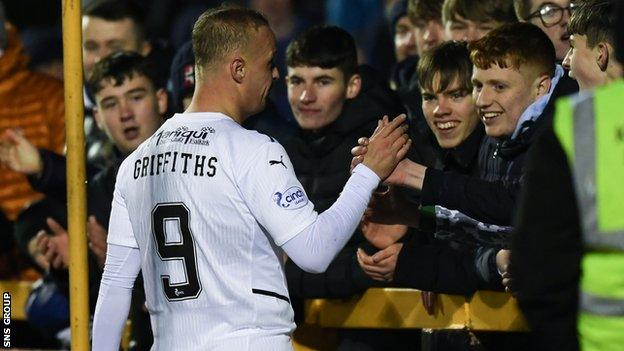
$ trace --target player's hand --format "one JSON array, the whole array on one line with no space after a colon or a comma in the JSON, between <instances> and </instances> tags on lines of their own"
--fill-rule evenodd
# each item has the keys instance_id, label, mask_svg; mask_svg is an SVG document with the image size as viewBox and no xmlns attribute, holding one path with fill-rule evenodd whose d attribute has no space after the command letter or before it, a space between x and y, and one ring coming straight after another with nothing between
<instances>
[{"instance_id":1,"label":"player's hand","mask_svg":"<svg viewBox=\"0 0 624 351\"><path fill-rule=\"evenodd\" d=\"M407 226L399 224L381 224L363 220L361 225L361 229L364 236L373 246L379 249L384 249L393 244L403 237L407 231Z\"/></svg>"},{"instance_id":2,"label":"player's hand","mask_svg":"<svg viewBox=\"0 0 624 351\"><path fill-rule=\"evenodd\" d=\"M383 180L387 178L397 165L405 156L411 144L411 141L406 133L408 127L404 123L407 117L403 114L397 117L391 122L382 128L370 138L366 153L362 163L372 170Z\"/></svg>"},{"instance_id":3,"label":"player's hand","mask_svg":"<svg viewBox=\"0 0 624 351\"><path fill-rule=\"evenodd\" d=\"M43 164L41 157L36 147L25 138L22 133L16 130L9 129L4 132L0 138L0 162L7 167L14 171L28 175L39 174L42 172Z\"/></svg>"},{"instance_id":4,"label":"player's hand","mask_svg":"<svg viewBox=\"0 0 624 351\"><path fill-rule=\"evenodd\" d=\"M357 259L360 266L364 272L374 280L389 282L393 280L398 256L404 243L395 243L371 256L367 254L361 249L357 249Z\"/></svg>"},{"instance_id":5,"label":"player's hand","mask_svg":"<svg viewBox=\"0 0 624 351\"><path fill-rule=\"evenodd\" d=\"M513 277L509 270L511 262L511 251L503 249L497 252L496 257L497 270L501 273L502 278L502 283L505 288L506 292L513 292Z\"/></svg>"},{"instance_id":6,"label":"player's hand","mask_svg":"<svg viewBox=\"0 0 624 351\"><path fill-rule=\"evenodd\" d=\"M92 214L88 219L87 224L87 230L88 244L89 248L93 253L96 257L99 266L103 269L105 262L106 258L107 244L107 231L97 220Z\"/></svg>"}]
</instances>

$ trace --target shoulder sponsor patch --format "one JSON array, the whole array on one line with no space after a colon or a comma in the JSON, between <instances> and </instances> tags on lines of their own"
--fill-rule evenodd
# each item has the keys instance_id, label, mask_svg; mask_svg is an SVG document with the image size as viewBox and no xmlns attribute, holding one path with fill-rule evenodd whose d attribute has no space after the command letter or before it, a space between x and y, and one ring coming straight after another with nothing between
<instances>
[{"instance_id":1,"label":"shoulder sponsor patch","mask_svg":"<svg viewBox=\"0 0 624 351\"><path fill-rule=\"evenodd\" d=\"M281 208L291 210L298 209L304 207L308 203L308 199L304 191L298 186L294 186L289 188L283 192L277 192L273 194L273 201Z\"/></svg>"}]
</instances>

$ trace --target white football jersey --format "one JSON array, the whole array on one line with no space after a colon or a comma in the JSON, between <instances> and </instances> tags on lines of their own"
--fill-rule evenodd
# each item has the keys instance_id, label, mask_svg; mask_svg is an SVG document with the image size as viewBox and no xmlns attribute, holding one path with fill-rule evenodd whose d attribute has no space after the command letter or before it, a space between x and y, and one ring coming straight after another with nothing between
<instances>
[{"instance_id":1,"label":"white football jersey","mask_svg":"<svg viewBox=\"0 0 624 351\"><path fill-rule=\"evenodd\" d=\"M139 248L147 303L151 318L156 350L275 350L290 349L290 335L295 326L284 273L280 246L313 223L318 216L294 173L292 165L283 147L268 136L245 129L228 117L219 113L191 113L175 115L123 162L117 176L108 237L108 243ZM274 340L283 340L277 346Z\"/></svg>"}]
</instances>

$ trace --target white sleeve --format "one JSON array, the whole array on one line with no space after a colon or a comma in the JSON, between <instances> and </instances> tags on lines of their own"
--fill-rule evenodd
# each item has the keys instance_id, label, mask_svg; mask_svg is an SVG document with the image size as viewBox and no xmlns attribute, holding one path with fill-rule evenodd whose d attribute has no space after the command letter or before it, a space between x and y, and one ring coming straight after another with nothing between
<instances>
[{"instance_id":1,"label":"white sleeve","mask_svg":"<svg viewBox=\"0 0 624 351\"><path fill-rule=\"evenodd\" d=\"M119 172L116 182L113 196L107 240L107 243L135 248L138 248L137 242L133 232L124 196L121 188L124 182L124 179L122 173L123 167Z\"/></svg>"},{"instance_id":2,"label":"white sleeve","mask_svg":"<svg viewBox=\"0 0 624 351\"><path fill-rule=\"evenodd\" d=\"M107 256L98 296L93 324L92 351L118 351L122 333L127 318L131 300L131 295L134 283L140 269L140 249L112 244L108 244Z\"/></svg>"},{"instance_id":3,"label":"white sleeve","mask_svg":"<svg viewBox=\"0 0 624 351\"><path fill-rule=\"evenodd\" d=\"M298 266L305 271L313 273L321 273L325 271L335 256L347 242L356 229L369 202L372 191L378 186L380 179L375 173L365 166L361 164L354 169L353 173L346 184L340 196L332 206L318 216L316 221L285 243L282 247L289 257Z\"/></svg>"},{"instance_id":4,"label":"white sleeve","mask_svg":"<svg viewBox=\"0 0 624 351\"><path fill-rule=\"evenodd\" d=\"M269 142L267 137L267 142L260 145L254 153L249 155L243 160L239 160L237 179L237 184L248 208L259 224L263 226L271 236L276 244L280 246L315 221L317 216L314 206L308 199L302 186L296 177L290 160L284 148L277 142Z\"/></svg>"}]
</instances>

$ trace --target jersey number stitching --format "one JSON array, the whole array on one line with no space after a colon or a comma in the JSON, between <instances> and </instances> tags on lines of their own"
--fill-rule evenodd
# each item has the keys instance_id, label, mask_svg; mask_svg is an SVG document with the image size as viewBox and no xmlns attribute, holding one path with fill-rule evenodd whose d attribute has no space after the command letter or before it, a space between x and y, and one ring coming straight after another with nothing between
<instances>
[{"instance_id":1,"label":"jersey number stitching","mask_svg":"<svg viewBox=\"0 0 624 351\"><path fill-rule=\"evenodd\" d=\"M197 270L197 265L194 238L189 226L190 213L187 207L182 203L160 203L155 206L152 212L152 232L156 243L158 255L162 261L180 260L184 263L185 275L185 282L171 284L169 275L161 275L164 293L169 301L179 301L197 298L202 291L202 287ZM176 221L180 235L180 240L176 242L167 241L166 225L167 221Z\"/></svg>"}]
</instances>

